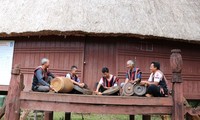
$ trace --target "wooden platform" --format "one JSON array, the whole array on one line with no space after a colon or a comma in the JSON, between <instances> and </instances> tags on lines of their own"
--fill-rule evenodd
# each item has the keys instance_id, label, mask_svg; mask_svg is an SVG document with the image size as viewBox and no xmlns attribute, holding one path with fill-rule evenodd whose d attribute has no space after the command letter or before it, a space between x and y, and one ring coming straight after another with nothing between
<instances>
[{"instance_id":1,"label":"wooden platform","mask_svg":"<svg viewBox=\"0 0 200 120\"><path fill-rule=\"evenodd\" d=\"M20 105L22 109L26 109L39 110L50 111L54 110L55 111L72 112L79 113L91 113L112 114L133 114L131 115L138 114L149 114L147 115L156 114L172 114L172 108L173 104L172 97L158 98L137 97L131 96L132 97L114 96L107 96L81 95L50 93L27 92L21 92L20 98L21 104L22 105Z\"/></svg>"},{"instance_id":2,"label":"wooden platform","mask_svg":"<svg viewBox=\"0 0 200 120\"><path fill-rule=\"evenodd\" d=\"M37 110L49 111L45 113L45 120L53 120L53 111L60 111L65 112L65 120L71 120L71 112L78 113L88 113L111 114L125 114L130 115L130 120L135 120L133 115L138 114L145 115L142 120L150 120L150 116L147 115L160 114L158 115L165 114L172 115L172 120L185 120L184 115L187 114L199 116L199 108L195 109L184 106L183 87L183 81L181 76L182 64L182 58L180 54L180 50L174 48L170 57L170 63L172 70L172 97L149 97L151 98L143 97L135 97L131 96L127 97L123 96L96 96L91 95L89 96L85 95L69 94L49 93L33 92L27 92L23 91L24 87L24 77L20 70L19 65L16 65L11 72L12 74L8 95L6 101L5 120L19 120L20 114L20 109Z\"/></svg>"}]
</instances>

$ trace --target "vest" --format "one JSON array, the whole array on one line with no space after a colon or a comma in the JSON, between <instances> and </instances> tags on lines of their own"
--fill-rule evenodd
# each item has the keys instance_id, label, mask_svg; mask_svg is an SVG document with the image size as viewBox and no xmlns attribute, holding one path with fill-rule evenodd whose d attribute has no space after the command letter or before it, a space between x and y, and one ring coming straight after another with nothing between
<instances>
[{"instance_id":1,"label":"vest","mask_svg":"<svg viewBox=\"0 0 200 120\"><path fill-rule=\"evenodd\" d=\"M135 71L137 76L139 74L141 74L141 72L139 68L135 68L137 69L134 71L135 70L131 71L129 70L127 71L128 75L128 79L130 80L134 80L138 77L136 76L135 77Z\"/></svg>"},{"instance_id":2,"label":"vest","mask_svg":"<svg viewBox=\"0 0 200 120\"><path fill-rule=\"evenodd\" d=\"M38 82L38 78L37 80L36 74L37 70L41 69L42 71L43 80L47 81L48 77L48 68L47 71L44 71L42 68L42 66L38 66L34 71L33 81L32 86L33 87L37 86L38 84L39 86Z\"/></svg>"},{"instance_id":3,"label":"vest","mask_svg":"<svg viewBox=\"0 0 200 120\"><path fill-rule=\"evenodd\" d=\"M113 75L110 81L107 80L107 78L103 77L103 85L106 87L110 87L114 86L115 82L116 84L117 78Z\"/></svg>"},{"instance_id":4,"label":"vest","mask_svg":"<svg viewBox=\"0 0 200 120\"><path fill-rule=\"evenodd\" d=\"M168 89L167 84L167 80L163 73L159 70L159 72L163 75L162 80L157 84L162 88L163 88L165 95L168 95ZM154 75L152 78L152 82L154 82Z\"/></svg>"}]
</instances>

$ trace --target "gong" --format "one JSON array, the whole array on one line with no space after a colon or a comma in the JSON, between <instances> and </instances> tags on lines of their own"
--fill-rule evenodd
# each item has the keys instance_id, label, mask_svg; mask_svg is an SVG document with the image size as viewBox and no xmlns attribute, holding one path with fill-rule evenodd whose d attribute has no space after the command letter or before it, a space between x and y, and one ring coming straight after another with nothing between
<instances>
[{"instance_id":1,"label":"gong","mask_svg":"<svg viewBox=\"0 0 200 120\"><path fill-rule=\"evenodd\" d=\"M130 82L126 83L123 87L122 97L123 96L132 96L134 93L134 85L131 83Z\"/></svg>"},{"instance_id":2,"label":"gong","mask_svg":"<svg viewBox=\"0 0 200 120\"><path fill-rule=\"evenodd\" d=\"M103 93L102 91L102 95L112 95L118 92L119 92L120 88L119 86L115 86L110 88L109 89L104 91Z\"/></svg>"},{"instance_id":3,"label":"gong","mask_svg":"<svg viewBox=\"0 0 200 120\"><path fill-rule=\"evenodd\" d=\"M88 95L92 95L93 93L94 92L88 89L79 87L78 85L74 85L74 90L75 90L83 94Z\"/></svg>"},{"instance_id":4,"label":"gong","mask_svg":"<svg viewBox=\"0 0 200 120\"><path fill-rule=\"evenodd\" d=\"M134 94L140 96L146 95L145 94L147 90L147 87L146 86L142 86L138 84L137 83L134 87Z\"/></svg>"}]
</instances>

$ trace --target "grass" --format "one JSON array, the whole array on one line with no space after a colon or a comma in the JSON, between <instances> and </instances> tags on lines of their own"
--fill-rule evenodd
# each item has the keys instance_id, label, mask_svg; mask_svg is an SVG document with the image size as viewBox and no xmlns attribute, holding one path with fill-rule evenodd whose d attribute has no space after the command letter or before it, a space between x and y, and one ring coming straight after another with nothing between
<instances>
[{"instance_id":1,"label":"grass","mask_svg":"<svg viewBox=\"0 0 200 120\"><path fill-rule=\"evenodd\" d=\"M116 114L118 115L104 114L84 114L72 113L71 116L71 120L129 120L129 116L127 115L120 115ZM64 112L54 112L54 116L53 120L64 120ZM155 115L151 117L151 120L162 120L160 116L156 115ZM135 120L142 120L142 116L140 115L136 115L135 118ZM30 118L29 116L29 119L26 120L34 120L33 117ZM33 113L29 113L32 115L30 116L33 116ZM38 118L38 120L43 120L40 118ZM4 120L2 119L0 119L0 120Z\"/></svg>"},{"instance_id":2,"label":"grass","mask_svg":"<svg viewBox=\"0 0 200 120\"><path fill-rule=\"evenodd\" d=\"M127 115L118 115L102 114L81 114L71 113L73 114L71 116L72 120L129 120L129 116ZM60 112L55 112L54 115L54 120L64 120L64 113ZM151 120L162 120L160 116L152 116ZM136 115L135 120L142 120L142 116L140 115Z\"/></svg>"}]
</instances>

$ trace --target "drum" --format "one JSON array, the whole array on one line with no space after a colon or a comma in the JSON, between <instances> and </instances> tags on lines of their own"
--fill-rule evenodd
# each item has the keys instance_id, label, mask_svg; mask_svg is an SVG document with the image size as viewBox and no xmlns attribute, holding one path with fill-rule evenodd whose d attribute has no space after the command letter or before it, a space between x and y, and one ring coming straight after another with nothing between
<instances>
[{"instance_id":1,"label":"drum","mask_svg":"<svg viewBox=\"0 0 200 120\"><path fill-rule=\"evenodd\" d=\"M71 79L63 77L57 77L52 80L51 81L51 86L54 88L55 92L67 93L72 91L74 86L74 85L71 80Z\"/></svg>"},{"instance_id":2,"label":"drum","mask_svg":"<svg viewBox=\"0 0 200 120\"><path fill-rule=\"evenodd\" d=\"M134 93L134 89L133 91L134 85L131 83L130 82L126 83L123 87L122 96L132 96Z\"/></svg>"},{"instance_id":3,"label":"drum","mask_svg":"<svg viewBox=\"0 0 200 120\"><path fill-rule=\"evenodd\" d=\"M142 86L138 84L137 83L134 87L134 94L138 96L142 96L146 94L147 88L146 86Z\"/></svg>"},{"instance_id":4,"label":"drum","mask_svg":"<svg viewBox=\"0 0 200 120\"><path fill-rule=\"evenodd\" d=\"M120 88L119 86L115 86L110 88L109 89L104 91L103 93L102 91L102 95L118 95Z\"/></svg>"},{"instance_id":5,"label":"drum","mask_svg":"<svg viewBox=\"0 0 200 120\"><path fill-rule=\"evenodd\" d=\"M90 90L86 88L85 87L88 86L85 84L84 88L79 87L78 85L74 85L74 90L77 91L77 92L74 92L76 94L76 93L79 94L80 93L80 94L91 95L93 94L93 91ZM78 92L78 93L77 92Z\"/></svg>"}]
</instances>

